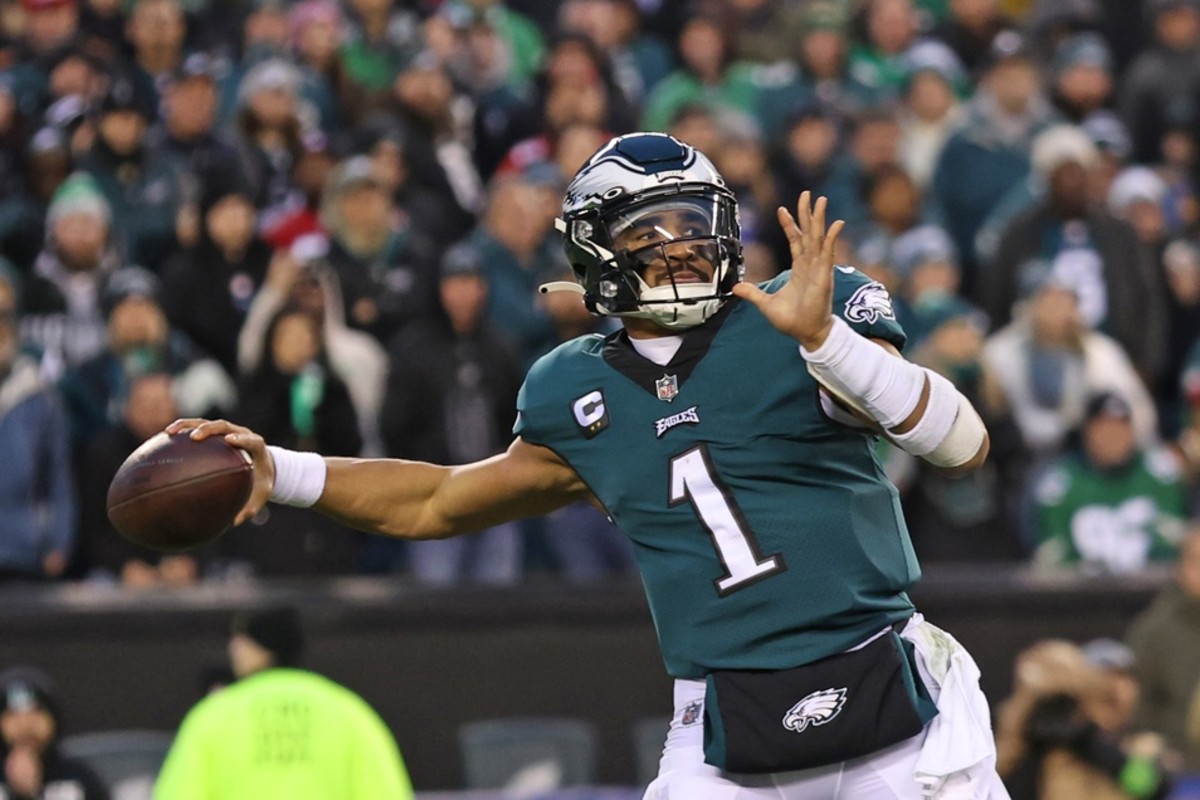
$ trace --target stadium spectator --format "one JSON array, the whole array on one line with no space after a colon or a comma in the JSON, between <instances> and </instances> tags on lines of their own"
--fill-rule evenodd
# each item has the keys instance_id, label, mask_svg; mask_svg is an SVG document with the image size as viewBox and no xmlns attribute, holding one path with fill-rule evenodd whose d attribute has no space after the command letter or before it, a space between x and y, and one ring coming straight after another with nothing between
<instances>
[{"instance_id":1,"label":"stadium spectator","mask_svg":"<svg viewBox=\"0 0 1200 800\"><path fill-rule=\"evenodd\" d=\"M131 72L138 94L146 103L152 119L158 116L160 88L171 80L184 62L184 46L187 33L187 21L179 0L136 0L130 11L125 37L132 50Z\"/></svg>"},{"instance_id":2,"label":"stadium spectator","mask_svg":"<svg viewBox=\"0 0 1200 800\"><path fill-rule=\"evenodd\" d=\"M871 105L870 89L859 81L849 68L849 22L844 5L832 0L815 0L806 4L804 17L805 33L799 44L799 51L796 56L802 75L802 86L809 91L808 102L819 102L843 117L854 117Z\"/></svg>"},{"instance_id":3,"label":"stadium spectator","mask_svg":"<svg viewBox=\"0 0 1200 800\"><path fill-rule=\"evenodd\" d=\"M1026 43L1016 31L1006 31L996 37L981 68L976 91L968 105L962 128L948 139L937 162L932 183L934 200L940 205L941 217L959 252L964 272L964 289L970 297L974 289L977 265L975 236L991 212L1010 190L1027 177L1029 170L1029 152L1033 138L1053 120L1053 111L1041 92L1039 72Z\"/></svg>"},{"instance_id":4,"label":"stadium spectator","mask_svg":"<svg viewBox=\"0 0 1200 800\"><path fill-rule=\"evenodd\" d=\"M1028 458L1034 463L1056 456L1071 431L1076 429L1084 420L1087 396L1110 390L1131 404L1135 439L1143 447L1153 446L1157 438L1157 418L1153 402L1125 352L1114 339L1086 325L1081 315L1078 291L1074 285L1063 280L1044 267L1039 271L1031 267L1028 278L1026 302L1021 304L1013 322L992 335L985 342L983 360L993 374L1017 426Z\"/></svg>"},{"instance_id":5,"label":"stadium spectator","mask_svg":"<svg viewBox=\"0 0 1200 800\"><path fill-rule=\"evenodd\" d=\"M157 780L153 796L158 800L200 800L217 796L226 800L373 800L377 798L412 800L413 794L405 766L390 731L370 706L352 691L301 667L305 641L299 615L294 608L280 607L239 613L234 620L228 650L236 682L203 698L185 717Z\"/></svg>"},{"instance_id":6,"label":"stadium spectator","mask_svg":"<svg viewBox=\"0 0 1200 800\"><path fill-rule=\"evenodd\" d=\"M507 446L515 417L516 396L520 385L520 367L513 349L486 319L488 286L485 267L476 248L464 243L449 250L440 265L439 310L405 330L389 345L390 377L380 422L387 456L440 463L466 464L499 453ZM511 585L522 578L524 554L523 536L519 523L509 522L466 537L408 544L408 570L423 583L440 586L462 581Z\"/></svg>"},{"instance_id":7,"label":"stadium spectator","mask_svg":"<svg viewBox=\"0 0 1200 800\"><path fill-rule=\"evenodd\" d=\"M1093 31L1073 35L1058 45L1051 64L1049 94L1057 110L1071 123L1082 125L1094 114L1102 112L1111 105L1115 82L1114 66L1111 52L1103 37Z\"/></svg>"},{"instance_id":8,"label":"stadium spectator","mask_svg":"<svg viewBox=\"0 0 1200 800\"><path fill-rule=\"evenodd\" d=\"M447 71L431 57L421 57L396 78L394 85L395 103L399 126L405 130L406 146L413 154L410 163L421 170L422 184L439 190L448 186L459 208L477 213L483 206L483 188L478 165L486 162L480 154L486 146L481 140L478 144L479 154L473 148L471 127L467 122L469 107L457 91ZM397 123L388 122L389 127L396 127Z\"/></svg>"},{"instance_id":9,"label":"stadium spectator","mask_svg":"<svg viewBox=\"0 0 1200 800\"><path fill-rule=\"evenodd\" d=\"M291 181L293 165L300 153L303 132L316 120L302 120L299 95L299 69L283 58L274 57L259 62L247 71L237 87L238 110L236 124L238 145L243 155L245 177L249 182L256 207L262 212L269 212L285 207L293 188Z\"/></svg>"},{"instance_id":10,"label":"stadium spectator","mask_svg":"<svg viewBox=\"0 0 1200 800\"><path fill-rule=\"evenodd\" d=\"M868 187L874 176L885 169L899 164L900 155L901 131L897 115L891 110L878 109L863 112L853 119L846 150L834 158L832 169L822 188L829 198L830 213L855 226L856 235L866 235L864 223L869 219L871 211L863 190Z\"/></svg>"},{"instance_id":11,"label":"stadium spectator","mask_svg":"<svg viewBox=\"0 0 1200 800\"><path fill-rule=\"evenodd\" d=\"M363 451L363 436L353 402L345 383L332 368L325 352L321 320L305 309L287 305L275 313L262 333L262 358L255 370L242 375L238 389L238 405L231 418L271 430L279 441L289 441L330 455L357 456ZM255 520L255 535L224 542L223 554L262 575L336 575L356 572L363 537L347 533L345 528L328 518L303 514L292 508L276 508Z\"/></svg>"},{"instance_id":12,"label":"stadium spectator","mask_svg":"<svg viewBox=\"0 0 1200 800\"><path fill-rule=\"evenodd\" d=\"M1140 449L1135 440L1129 403L1117 394L1107 393L1089 397L1077 444L1039 477L1035 492L1038 517L1036 563L1051 568L1071 567L1085 572L1119 574L1140 571L1149 563L1175 560L1186 514L1181 467L1174 454L1164 449Z\"/></svg>"},{"instance_id":13,"label":"stadium spectator","mask_svg":"<svg viewBox=\"0 0 1200 800\"><path fill-rule=\"evenodd\" d=\"M775 217L780 200L774 177L768 169L766 146L762 133L753 119L744 116L726 115L720 121L718 129L721 135L721 144L713 153L714 162L738 200L743 242L743 254L751 280L768 280L780 272L780 263L787 263L778 257L787 251L786 239L781 236Z\"/></svg>"},{"instance_id":14,"label":"stadium spectator","mask_svg":"<svg viewBox=\"0 0 1200 800\"><path fill-rule=\"evenodd\" d=\"M913 0L871 0L863 5L862 16L863 39L850 50L849 67L856 80L870 91L872 105L878 106L892 102L900 95L906 72L904 56L918 35L919 21Z\"/></svg>"},{"instance_id":15,"label":"stadium spectator","mask_svg":"<svg viewBox=\"0 0 1200 800\"><path fill-rule=\"evenodd\" d=\"M710 12L693 14L685 20L677 41L681 65L663 79L646 99L641 124L645 130L664 130L681 107L694 104L705 104L717 109L725 109L753 116L758 112L762 86L756 81L753 64L736 60L732 33L719 16Z\"/></svg>"},{"instance_id":16,"label":"stadium spectator","mask_svg":"<svg viewBox=\"0 0 1200 800\"><path fill-rule=\"evenodd\" d=\"M220 67L215 60L202 53L194 53L184 59L169 78L162 81L164 86L161 107L162 120L147 134L146 147L170 157L185 166L195 186L188 200L194 203L212 189L210 185L240 174L243 169L242 156L224 131L217 125L218 85Z\"/></svg>"},{"instance_id":17,"label":"stadium spectator","mask_svg":"<svg viewBox=\"0 0 1200 800\"><path fill-rule=\"evenodd\" d=\"M876 230L891 240L917 227L922 220L923 201L922 192L903 167L896 163L886 163L863 177L861 187L862 199L868 213L862 230L871 231Z\"/></svg>"},{"instance_id":18,"label":"stadium spectator","mask_svg":"<svg viewBox=\"0 0 1200 800\"><path fill-rule=\"evenodd\" d=\"M13 178L22 170L24 179L0 200L0 254L25 272L29 272L46 240L46 220L51 199L72 171L72 160L66 136L58 129L44 126L30 137L24 156L24 170L14 169Z\"/></svg>"},{"instance_id":19,"label":"stadium spectator","mask_svg":"<svg viewBox=\"0 0 1200 800\"><path fill-rule=\"evenodd\" d=\"M238 418L252 421L261 428L273 430L276 439L301 443L332 455L356 455L361 451L362 443L354 408L345 385L330 369L325 355L318 322L300 308L286 308L277 314L265 331L263 360L255 371L244 376L240 387Z\"/></svg>"},{"instance_id":20,"label":"stadium spectator","mask_svg":"<svg viewBox=\"0 0 1200 800\"><path fill-rule=\"evenodd\" d=\"M378 430L378 418L384 392L387 372L387 353L372 335L348 327L345 323L339 283L327 260L328 242L322 235L315 234L298 238L287 251L279 252L272 258L265 281L252 303L239 333L238 361L241 374L254 374L263 360L266 340L265 329L278 312L292 306L309 315L320 330L323 347L334 372L345 383L355 409L363 442L363 453L369 455L383 452Z\"/></svg>"},{"instance_id":21,"label":"stadium spectator","mask_svg":"<svg viewBox=\"0 0 1200 800\"><path fill-rule=\"evenodd\" d=\"M450 6L458 6L460 12L473 13L476 18L486 20L487 25L497 30L506 52L506 59L510 64L510 82L518 85L531 79L545 59L546 47L542 30L538 26L528 15L508 6L503 0L451 0ZM543 16L551 9L543 9Z\"/></svg>"},{"instance_id":22,"label":"stadium spectator","mask_svg":"<svg viewBox=\"0 0 1200 800\"><path fill-rule=\"evenodd\" d=\"M1088 171L1089 185L1089 197L1092 203L1106 203L1113 183L1118 174L1127 167L1132 145L1127 131L1117 115L1113 111L1105 110L1093 113L1084 122L1082 126L1097 148L1097 159Z\"/></svg>"},{"instance_id":23,"label":"stadium spectator","mask_svg":"<svg viewBox=\"0 0 1200 800\"><path fill-rule=\"evenodd\" d=\"M803 190L823 191L832 172L834 160L839 148L839 129L833 108L817 103L807 103L799 106L790 114L771 159L771 170L776 180L780 196L796 196ZM682 131L676 126L671 132L682 140L692 143L692 139L680 135Z\"/></svg>"},{"instance_id":24,"label":"stadium spectator","mask_svg":"<svg viewBox=\"0 0 1200 800\"><path fill-rule=\"evenodd\" d=\"M476 249L485 267L489 287L487 317L490 324L509 338L517 350L520 363L525 366L558 343L551 318L535 301L537 285L561 273L562 253L551 235L560 178L552 165L539 164L519 176L500 176L492 181L487 211L480 224L464 241Z\"/></svg>"},{"instance_id":25,"label":"stadium spectator","mask_svg":"<svg viewBox=\"0 0 1200 800\"><path fill-rule=\"evenodd\" d=\"M359 114L384 105L394 77L409 67L422 48L420 24L416 10L391 0L351 0L347 4L350 20L350 31L339 52L345 77L354 92L362 97Z\"/></svg>"},{"instance_id":26,"label":"stadium spectator","mask_svg":"<svg viewBox=\"0 0 1200 800\"><path fill-rule=\"evenodd\" d=\"M102 352L66 371L59 383L69 416L71 435L76 448L81 448L95 435L121 422L121 411L133 380L144 374L163 372L170 373L181 413L187 413L191 409L213 414L227 414L234 406L236 395L233 379L216 361L197 352L193 344L180 332L171 328L160 302L161 282L151 273L138 267L126 267L114 272L106 279L100 298L101 308L106 320L106 338Z\"/></svg>"},{"instance_id":27,"label":"stadium spectator","mask_svg":"<svg viewBox=\"0 0 1200 800\"><path fill-rule=\"evenodd\" d=\"M112 218L111 208L93 179L85 173L76 173L67 179L54 195L46 215L46 240L23 289L22 340L40 352L46 374L56 381L67 368L80 364L100 352L104 346L106 322L100 306L100 293L107 276L122 264L111 230Z\"/></svg>"},{"instance_id":28,"label":"stadium spectator","mask_svg":"<svg viewBox=\"0 0 1200 800\"><path fill-rule=\"evenodd\" d=\"M937 225L919 225L904 232L890 242L890 260L899 280L894 284L898 319L905 323L913 345L917 345L926 333L914 320L910 322L907 316L925 304L935 306L950 298L957 297L961 281L961 273L955 248L946 231Z\"/></svg>"},{"instance_id":29,"label":"stadium spectator","mask_svg":"<svg viewBox=\"0 0 1200 800\"><path fill-rule=\"evenodd\" d=\"M301 68L301 95L311 103L317 113L314 126L324 130L338 130L343 126L342 115L359 109L362 103L361 95L348 79L341 56L345 26L344 16L339 5L331 0L305 0L293 5L288 13L290 29L290 42L294 59Z\"/></svg>"},{"instance_id":30,"label":"stadium spectator","mask_svg":"<svg viewBox=\"0 0 1200 800\"><path fill-rule=\"evenodd\" d=\"M1001 0L949 0L949 14L936 25L932 34L948 45L969 72L977 73L983 65L995 37L1002 31L1013 28L1013 22L1006 14Z\"/></svg>"},{"instance_id":31,"label":"stadium spectator","mask_svg":"<svg viewBox=\"0 0 1200 800\"><path fill-rule=\"evenodd\" d=\"M1056 126L1039 135L1033 146L1033 170L1048 188L1043 198L1011 220L1001 235L995 258L982 269L973 294L997 328L1009 323L1025 270L1048 268L1076 292L1083 321L1089 328L1106 331L1123 347L1144 379L1150 384L1159 377L1165 355L1164 291L1162 273L1150 260L1131 226L1114 218L1105 208L1089 203L1085 170L1096 158L1096 149L1085 133L1075 126Z\"/></svg>"},{"instance_id":32,"label":"stadium spectator","mask_svg":"<svg viewBox=\"0 0 1200 800\"><path fill-rule=\"evenodd\" d=\"M1188 737L1188 717L1200 674L1200 616L1196 613L1200 598L1200 523L1193 521L1179 549L1179 557L1172 571L1172 582L1161 591L1152 604L1133 621L1127 632L1126 641L1135 655L1134 672L1142 687L1138 718L1141 725L1164 736L1169 747L1182 755L1185 771L1194 772L1200 768L1200 749L1193 746Z\"/></svg>"},{"instance_id":33,"label":"stadium spectator","mask_svg":"<svg viewBox=\"0 0 1200 800\"><path fill-rule=\"evenodd\" d=\"M467 96L472 109L472 146L469 151L477 170L489 176L517 137L535 131L540 110L531 101L526 83L513 83L508 55L499 31L488 23L488 18L465 14L460 4L443 4L437 13L426 22L425 35L428 50ZM465 108L469 103L459 101L460 107Z\"/></svg>"},{"instance_id":34,"label":"stadium spectator","mask_svg":"<svg viewBox=\"0 0 1200 800\"><path fill-rule=\"evenodd\" d=\"M1148 754L1126 746L1100 723L1110 719L1108 687L1104 674L1088 662L1082 649L1068 641L1050 639L1036 643L1017 655L1012 695L1001 706L997 729L998 767L1012 797L1049 800L1140 798L1161 800L1170 794L1171 780L1154 753Z\"/></svg>"},{"instance_id":35,"label":"stadium spectator","mask_svg":"<svg viewBox=\"0 0 1200 800\"><path fill-rule=\"evenodd\" d=\"M915 44L904 56L905 73L900 114L901 136L901 163L914 182L923 190L928 187L942 149L949 137L961 123L964 110L957 96L967 83L964 69L953 51L938 42L926 40Z\"/></svg>"},{"instance_id":36,"label":"stadium spectator","mask_svg":"<svg viewBox=\"0 0 1200 800\"><path fill-rule=\"evenodd\" d=\"M771 0L736 0L728 4L729 24L736 31L735 54L739 60L769 64L785 63L795 54L795 44L804 35L803 5Z\"/></svg>"},{"instance_id":37,"label":"stadium spectator","mask_svg":"<svg viewBox=\"0 0 1200 800\"><path fill-rule=\"evenodd\" d=\"M535 122L518 122L508 133L518 137L497 167L496 173L509 173L523 169L537 161L553 160L559 138L565 129L574 125L589 125L613 132L629 130L633 127L635 115L614 81L607 60L590 39L580 34L563 34L555 40L547 54L547 64L539 75L537 90L525 111L516 110L518 121L524 116Z\"/></svg>"},{"instance_id":38,"label":"stadium spectator","mask_svg":"<svg viewBox=\"0 0 1200 800\"><path fill-rule=\"evenodd\" d=\"M294 187L283 206L272 210L271 214L260 217L258 226L262 239L276 249L286 250L301 236L323 233L320 217L321 200L328 181L338 162L334 145L329 135L321 131L309 131L302 136L301 151L293 167L291 180Z\"/></svg>"},{"instance_id":39,"label":"stadium spectator","mask_svg":"<svg viewBox=\"0 0 1200 800\"><path fill-rule=\"evenodd\" d=\"M25 25L15 48L11 77L12 81L11 91L22 113L34 113L43 109L49 104L49 77L54 67L61 58L75 47L79 34L79 11L75 0L25 0L20 4L25 16Z\"/></svg>"},{"instance_id":40,"label":"stadium spectator","mask_svg":"<svg viewBox=\"0 0 1200 800\"><path fill-rule=\"evenodd\" d=\"M422 149L426 142L411 133L403 123L393 117L381 117L360 128L358 150L370 157L376 175L391 193L398 214L406 216L416 230L422 231L438 254L468 232L475 222L475 214L462 204L448 172L439 160L438 151ZM471 172L471 183L479 178ZM456 182L463 176L456 173Z\"/></svg>"},{"instance_id":41,"label":"stadium spectator","mask_svg":"<svg viewBox=\"0 0 1200 800\"><path fill-rule=\"evenodd\" d=\"M178 247L177 222L187 197L184 167L167 155L154 152L146 147L146 133L151 113L144 99L138 96L135 84L124 78L115 78L100 105L96 124L97 136L89 152L80 159L79 167L90 174L96 182L112 210L113 232L122 244L122 251L129 262L157 271L164 259Z\"/></svg>"},{"instance_id":42,"label":"stadium spectator","mask_svg":"<svg viewBox=\"0 0 1200 800\"><path fill-rule=\"evenodd\" d=\"M17 103L17 99L14 95L11 75L6 74L0 81L0 188L6 197L19 190L23 184L22 165L27 133L25 129L27 123Z\"/></svg>"},{"instance_id":43,"label":"stadium spectator","mask_svg":"<svg viewBox=\"0 0 1200 800\"><path fill-rule=\"evenodd\" d=\"M322 202L322 221L329 234L328 263L337 277L344 305L344 318L350 326L368 332L383 344L406 324L428 312L434 305L436 264L429 265L434 256L432 244L410 219L397 214L389 189L368 156L355 156L341 163L329 178Z\"/></svg>"},{"instance_id":44,"label":"stadium spectator","mask_svg":"<svg viewBox=\"0 0 1200 800\"><path fill-rule=\"evenodd\" d=\"M1107 683L1107 702L1096 709L1097 724L1104 730L1119 735L1136 732L1135 721L1141 694L1141 686L1134 672L1135 658L1133 651L1125 644L1115 639L1104 637L1090 640L1081 645L1082 652L1088 663L1102 672ZM1157 733L1137 732L1137 737L1150 736L1160 738ZM1158 748L1163 749L1166 744L1160 744Z\"/></svg>"},{"instance_id":45,"label":"stadium spectator","mask_svg":"<svg viewBox=\"0 0 1200 800\"><path fill-rule=\"evenodd\" d=\"M1189 352L1200 345L1200 248L1185 239L1178 239L1168 245L1162 254L1167 287L1168 332L1166 365L1156 395L1164 412L1162 427L1169 435L1188 424L1189 408L1187 403L1181 404L1178 389L1179 383L1189 363Z\"/></svg>"},{"instance_id":46,"label":"stadium spectator","mask_svg":"<svg viewBox=\"0 0 1200 800\"><path fill-rule=\"evenodd\" d=\"M10 266L0 260L0 446L6 454L4 470L0 470L0 558L0 577L8 579L55 578L63 574L75 543L76 505L72 484L66 417L56 391L42 379L36 359L21 352L18 333L22 297L19 288L19 280Z\"/></svg>"},{"instance_id":47,"label":"stadium spectator","mask_svg":"<svg viewBox=\"0 0 1200 800\"><path fill-rule=\"evenodd\" d=\"M674 65L671 51L657 36L643 30L642 10L636 0L564 0L559 9L559 23L564 31L583 33L605 54L611 66L615 83L625 98L639 107L658 83L670 73ZM793 45L787 32L796 30L784 23L784 35L779 36L775 10L767 7L785 5L768 1L760 5L756 17L768 17L770 22L758 26L763 35L776 41L782 40L790 50ZM739 36L739 57L769 61L775 59L769 46L752 54L742 50L745 34ZM760 0L750 0L751 6Z\"/></svg>"},{"instance_id":48,"label":"stadium spectator","mask_svg":"<svg viewBox=\"0 0 1200 800\"><path fill-rule=\"evenodd\" d=\"M87 0L81 5L79 26L84 50L95 54L106 63L111 63L118 57L125 34L127 22L126 7L117 0Z\"/></svg>"},{"instance_id":49,"label":"stadium spectator","mask_svg":"<svg viewBox=\"0 0 1200 800\"><path fill-rule=\"evenodd\" d=\"M1144 5L1153 40L1129 65L1123 78L1120 95L1120 112L1133 140L1133 161L1150 165L1160 161L1163 155L1161 146L1168 130L1177 119L1182 106L1192 102L1200 75L1200 8L1194 0L1148 0Z\"/></svg>"},{"instance_id":50,"label":"stadium spectator","mask_svg":"<svg viewBox=\"0 0 1200 800\"><path fill-rule=\"evenodd\" d=\"M97 775L86 765L61 753L59 747L63 727L62 710L53 679L43 671L29 666L12 666L0 673L0 692L4 693L0 706L0 757L3 761L3 772L0 776L0 792L14 800L30 798L73 798L79 800L108 800L109 793Z\"/></svg>"},{"instance_id":51,"label":"stadium spectator","mask_svg":"<svg viewBox=\"0 0 1200 800\"><path fill-rule=\"evenodd\" d=\"M197 246L173 256L163 267L162 305L172 325L188 336L205 354L217 360L229 375L236 375L238 336L255 295L264 282L272 253L270 246L256 234L257 214L247 188L233 175L227 174L205 187L198 206L202 229Z\"/></svg>"},{"instance_id":52,"label":"stadium spectator","mask_svg":"<svg viewBox=\"0 0 1200 800\"><path fill-rule=\"evenodd\" d=\"M143 442L159 432L180 413L172 389L172 376L162 372L149 372L131 379L127 396L121 401L121 422L96 435L85 447L79 466L79 484L81 488L81 510L79 554L71 572L95 581L118 581L122 586L137 589L159 586L181 587L194 584L200 576L200 555L196 553L164 554L136 544L122 536L114 529L107 516L107 489L121 464Z\"/></svg>"},{"instance_id":53,"label":"stadium spectator","mask_svg":"<svg viewBox=\"0 0 1200 800\"><path fill-rule=\"evenodd\" d=\"M1149 249L1154 264L1160 264L1169 235L1164 207L1167 198L1168 186L1151 167L1134 166L1126 168L1114 176L1106 197L1108 209L1114 216L1130 224L1142 245Z\"/></svg>"}]
</instances>

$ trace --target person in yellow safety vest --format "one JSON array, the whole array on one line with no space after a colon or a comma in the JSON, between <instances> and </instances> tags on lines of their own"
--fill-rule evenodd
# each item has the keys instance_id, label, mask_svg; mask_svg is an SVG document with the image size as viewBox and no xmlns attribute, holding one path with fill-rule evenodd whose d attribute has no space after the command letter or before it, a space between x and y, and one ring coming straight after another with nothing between
<instances>
[{"instance_id":1,"label":"person in yellow safety vest","mask_svg":"<svg viewBox=\"0 0 1200 800\"><path fill-rule=\"evenodd\" d=\"M298 612L292 608L275 608L236 615L228 650L237 682L203 699L186 716L155 784L155 800L273 800L340 800L377 799L412 800L413 793L407 771L391 732L373 709L355 693L322 676L297 667L304 643Z\"/></svg>"}]
</instances>

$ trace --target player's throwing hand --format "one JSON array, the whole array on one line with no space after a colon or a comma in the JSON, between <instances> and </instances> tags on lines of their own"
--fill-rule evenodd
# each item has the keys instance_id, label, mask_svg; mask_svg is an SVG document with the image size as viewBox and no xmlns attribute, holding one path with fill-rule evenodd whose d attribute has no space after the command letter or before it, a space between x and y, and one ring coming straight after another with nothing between
<instances>
[{"instance_id":1,"label":"player's throwing hand","mask_svg":"<svg viewBox=\"0 0 1200 800\"><path fill-rule=\"evenodd\" d=\"M825 214L828 200L822 195L813 206L809 190L799 196L796 218L782 205L777 211L779 221L787 237L792 260L792 274L787 283L774 294L768 294L752 284L743 282L732 287L735 295L754 304L777 329L795 338L808 350L816 350L824 341L832 325L833 266L836 243L845 223L840 219L826 227Z\"/></svg>"}]
</instances>

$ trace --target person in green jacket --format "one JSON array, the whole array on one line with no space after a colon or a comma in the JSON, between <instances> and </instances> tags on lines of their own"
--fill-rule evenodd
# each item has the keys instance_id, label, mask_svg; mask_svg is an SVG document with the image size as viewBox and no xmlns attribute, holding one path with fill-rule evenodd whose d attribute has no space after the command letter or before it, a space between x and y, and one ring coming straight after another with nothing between
<instances>
[{"instance_id":1,"label":"person in green jacket","mask_svg":"<svg viewBox=\"0 0 1200 800\"><path fill-rule=\"evenodd\" d=\"M1175 560L1183 533L1187 502L1179 462L1174 454L1164 449L1141 450L1135 442L1129 401L1117 394L1105 392L1090 397L1081 433L1081 451L1065 455L1041 479L1036 488L1039 544L1034 559L1046 566L1074 566L1090 571L1125 573L1143 568L1148 562Z\"/></svg>"},{"instance_id":2,"label":"person in green jacket","mask_svg":"<svg viewBox=\"0 0 1200 800\"><path fill-rule=\"evenodd\" d=\"M387 726L365 701L349 690L321 676L297 667L304 645L298 612L291 608L275 608L237 615L228 648L236 683L203 699L186 716L158 777L153 796L158 800L361 800L411 800L414 795L401 755Z\"/></svg>"}]
</instances>

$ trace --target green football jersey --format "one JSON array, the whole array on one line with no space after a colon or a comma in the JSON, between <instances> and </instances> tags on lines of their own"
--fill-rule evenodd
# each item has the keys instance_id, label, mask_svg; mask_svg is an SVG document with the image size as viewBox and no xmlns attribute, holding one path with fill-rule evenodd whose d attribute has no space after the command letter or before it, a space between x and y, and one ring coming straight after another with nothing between
<instances>
[{"instance_id":1,"label":"green football jersey","mask_svg":"<svg viewBox=\"0 0 1200 800\"><path fill-rule=\"evenodd\" d=\"M574 469L633 543L668 672L678 678L698 678L715 669L781 669L838 653L913 612L905 590L920 576L895 489L887 480L874 453L872 434L832 422L821 411L816 383L808 373L795 340L775 330L754 306L731 298L711 320L685 334L679 351L665 367L639 356L624 333L577 338L560 346L533 365L519 396L516 432L526 441L552 449ZM834 310L860 333L904 345L884 287L851 268L835 270ZM785 273L762 287L775 292L791 274Z\"/></svg>"},{"instance_id":2,"label":"green football jersey","mask_svg":"<svg viewBox=\"0 0 1200 800\"><path fill-rule=\"evenodd\" d=\"M1187 512L1186 493L1176 458L1164 449L1145 452L1124 469L1098 470L1076 455L1065 457L1042 477L1036 488L1039 544L1036 555L1038 563L1053 566L1082 564L1121 574L1143 568L1148 561L1166 562L1178 558L1178 547L1184 535Z\"/></svg>"}]
</instances>

